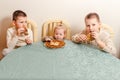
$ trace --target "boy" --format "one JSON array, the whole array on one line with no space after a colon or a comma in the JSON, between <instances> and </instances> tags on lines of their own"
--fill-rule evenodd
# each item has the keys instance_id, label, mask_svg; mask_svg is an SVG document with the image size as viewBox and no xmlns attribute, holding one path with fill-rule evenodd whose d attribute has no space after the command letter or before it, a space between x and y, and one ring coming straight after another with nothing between
<instances>
[{"instance_id":1,"label":"boy","mask_svg":"<svg viewBox=\"0 0 120 80\"><path fill-rule=\"evenodd\" d=\"M31 30L27 28L27 17L26 13L20 10L16 10L13 14L13 22L12 20L14 27L8 28L7 33L7 48L3 50L3 54L4 56L8 54L10 52L15 48L22 47L20 46L25 46L25 45L33 43L33 35Z\"/></svg>"},{"instance_id":2,"label":"boy","mask_svg":"<svg viewBox=\"0 0 120 80\"><path fill-rule=\"evenodd\" d=\"M101 28L101 24L99 16L97 13L89 13L85 18L86 29L84 31L74 35L73 37L72 35L72 41L78 43L89 43L94 45L100 49L106 52L108 52L113 55L117 57L118 57L116 53L116 49L113 44L112 40L109 33Z\"/></svg>"}]
</instances>

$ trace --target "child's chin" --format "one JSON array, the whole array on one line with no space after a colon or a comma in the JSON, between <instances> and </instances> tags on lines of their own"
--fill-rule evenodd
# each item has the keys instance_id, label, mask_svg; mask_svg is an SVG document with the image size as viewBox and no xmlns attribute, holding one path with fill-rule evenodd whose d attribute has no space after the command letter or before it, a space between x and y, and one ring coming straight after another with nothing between
<instances>
[{"instance_id":1,"label":"child's chin","mask_svg":"<svg viewBox=\"0 0 120 80\"><path fill-rule=\"evenodd\" d=\"M60 41L64 39L58 39L56 40L60 40Z\"/></svg>"}]
</instances>

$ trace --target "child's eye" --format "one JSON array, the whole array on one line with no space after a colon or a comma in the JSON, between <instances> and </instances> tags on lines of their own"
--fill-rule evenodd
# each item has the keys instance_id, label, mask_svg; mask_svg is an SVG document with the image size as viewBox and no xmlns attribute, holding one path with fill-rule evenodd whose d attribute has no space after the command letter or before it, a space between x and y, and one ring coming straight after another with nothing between
<instances>
[{"instance_id":1,"label":"child's eye","mask_svg":"<svg viewBox=\"0 0 120 80\"><path fill-rule=\"evenodd\" d=\"M24 22L19 22L22 23Z\"/></svg>"},{"instance_id":2,"label":"child's eye","mask_svg":"<svg viewBox=\"0 0 120 80\"><path fill-rule=\"evenodd\" d=\"M95 26L95 24L92 24L92 26Z\"/></svg>"},{"instance_id":3,"label":"child's eye","mask_svg":"<svg viewBox=\"0 0 120 80\"><path fill-rule=\"evenodd\" d=\"M90 25L85 26L88 27L90 27Z\"/></svg>"},{"instance_id":4,"label":"child's eye","mask_svg":"<svg viewBox=\"0 0 120 80\"><path fill-rule=\"evenodd\" d=\"M55 34L58 35L58 33Z\"/></svg>"}]
</instances>

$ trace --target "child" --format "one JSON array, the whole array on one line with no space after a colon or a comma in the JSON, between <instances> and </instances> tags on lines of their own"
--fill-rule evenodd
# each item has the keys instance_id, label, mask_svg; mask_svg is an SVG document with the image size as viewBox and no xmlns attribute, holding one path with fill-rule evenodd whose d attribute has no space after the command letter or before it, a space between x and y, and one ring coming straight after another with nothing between
<instances>
[{"instance_id":1,"label":"child","mask_svg":"<svg viewBox=\"0 0 120 80\"><path fill-rule=\"evenodd\" d=\"M8 54L10 52L15 48L17 48L21 46L25 46L25 45L33 43L33 35L31 30L27 28L27 17L26 13L20 10L16 10L13 14L13 22L12 20L14 27L8 28L7 33L7 49L6 47L3 51L3 54L4 56Z\"/></svg>"},{"instance_id":2,"label":"child","mask_svg":"<svg viewBox=\"0 0 120 80\"><path fill-rule=\"evenodd\" d=\"M86 29L83 31L79 33L72 36L72 41L78 43L88 43L92 44L96 46L102 50L106 52L108 52L113 55L117 57L118 57L116 53L116 49L113 44L112 40L109 33L101 28L101 24L99 16L97 13L89 13L85 18Z\"/></svg>"},{"instance_id":3,"label":"child","mask_svg":"<svg viewBox=\"0 0 120 80\"><path fill-rule=\"evenodd\" d=\"M52 36L45 36L47 37L43 38L43 41L50 41L54 39L57 40L64 40L64 39L66 35L66 30L64 26L63 25L59 25L55 27L54 31L54 35Z\"/></svg>"}]
</instances>

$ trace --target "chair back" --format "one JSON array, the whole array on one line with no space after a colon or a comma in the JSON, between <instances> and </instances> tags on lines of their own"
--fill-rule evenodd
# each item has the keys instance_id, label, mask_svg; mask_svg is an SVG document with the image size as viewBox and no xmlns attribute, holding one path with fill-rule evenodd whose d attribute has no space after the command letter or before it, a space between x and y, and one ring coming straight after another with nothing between
<instances>
[{"instance_id":1,"label":"chair back","mask_svg":"<svg viewBox=\"0 0 120 80\"><path fill-rule=\"evenodd\" d=\"M42 38L40 39L42 39L47 36L54 36L54 28L59 25L63 25L66 29L66 34L65 39L70 39L71 35L70 26L66 21L62 20L51 20L47 21L43 24L42 29Z\"/></svg>"},{"instance_id":2,"label":"chair back","mask_svg":"<svg viewBox=\"0 0 120 80\"><path fill-rule=\"evenodd\" d=\"M105 30L109 33L111 38L113 38L114 34L114 33L113 29L109 26L105 24L101 24L101 28Z\"/></svg>"}]
</instances>

